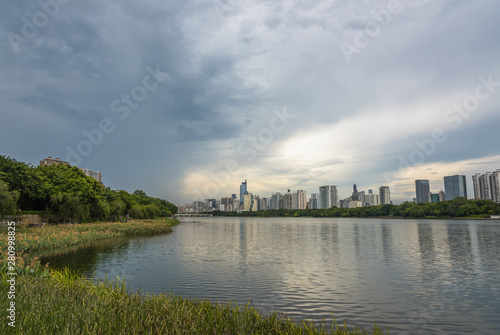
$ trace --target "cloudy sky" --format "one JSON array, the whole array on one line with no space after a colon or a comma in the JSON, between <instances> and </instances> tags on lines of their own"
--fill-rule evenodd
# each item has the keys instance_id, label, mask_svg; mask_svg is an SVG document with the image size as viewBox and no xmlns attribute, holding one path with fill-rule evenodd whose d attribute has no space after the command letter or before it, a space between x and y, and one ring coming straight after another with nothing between
<instances>
[{"instance_id":1,"label":"cloudy sky","mask_svg":"<svg viewBox=\"0 0 500 335\"><path fill-rule=\"evenodd\" d=\"M97 1L57 0L27 1L3 1L0 5L0 153L35 165L48 155L70 161L80 167L102 171L104 184L114 189L139 190L177 203L239 194L239 183L248 178L249 191L262 196L299 189L317 193L320 185L338 185L341 198L349 196L354 182L362 191L389 184L395 203L414 198L414 179L430 179L433 192L443 188L444 175L466 174L471 185L471 174L500 169L500 19L500 2L493 0L470 1L446 0L383 1L375 0L287 1L243 0Z\"/></svg>"}]
</instances>

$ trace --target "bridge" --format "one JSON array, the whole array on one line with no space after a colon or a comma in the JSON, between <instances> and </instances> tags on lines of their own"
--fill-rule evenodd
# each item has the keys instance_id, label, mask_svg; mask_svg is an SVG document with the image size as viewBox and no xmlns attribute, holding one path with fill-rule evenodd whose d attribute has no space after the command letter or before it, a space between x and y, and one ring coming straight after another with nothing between
<instances>
[{"instance_id":1,"label":"bridge","mask_svg":"<svg viewBox=\"0 0 500 335\"><path fill-rule=\"evenodd\" d=\"M211 217L214 215L212 214L208 214L190 213L183 213L179 214L175 214L175 217Z\"/></svg>"}]
</instances>

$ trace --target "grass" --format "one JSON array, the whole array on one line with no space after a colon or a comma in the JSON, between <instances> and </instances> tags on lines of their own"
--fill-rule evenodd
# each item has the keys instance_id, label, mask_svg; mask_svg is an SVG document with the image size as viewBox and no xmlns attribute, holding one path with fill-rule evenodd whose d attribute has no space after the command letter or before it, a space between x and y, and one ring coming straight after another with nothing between
<instances>
[{"instance_id":1,"label":"grass","mask_svg":"<svg viewBox=\"0 0 500 335\"><path fill-rule=\"evenodd\" d=\"M16 227L16 249L18 252L31 253L53 249L80 245L106 239L131 236L162 234L173 231L171 227L179 222L170 218L165 220L133 220L126 222L113 222L82 224L48 226L33 228L24 227L20 228ZM5 237L0 239L0 252L4 253L7 248L8 239Z\"/></svg>"},{"instance_id":2,"label":"grass","mask_svg":"<svg viewBox=\"0 0 500 335\"><path fill-rule=\"evenodd\" d=\"M166 294L154 295L144 295L139 292L128 294L124 283L106 281L96 283L90 279L86 279L67 269L62 270L51 270L51 274L44 279L28 276L20 276L17 280L16 308L19 312L16 321L16 332L24 334L330 334L367 334L359 329L349 329L344 325L337 324L317 326L307 321L296 323L284 316L276 313L266 316L261 315L258 310L246 305L227 304L213 303L207 300L193 300ZM0 333L7 334L13 330L3 321L0 325ZM5 278L1 284L1 295L6 296L8 288ZM0 308L5 311L8 303L7 299L1 299ZM384 334L376 325L372 334Z\"/></svg>"},{"instance_id":3,"label":"grass","mask_svg":"<svg viewBox=\"0 0 500 335\"><path fill-rule=\"evenodd\" d=\"M33 334L368 334L359 329L350 329L345 324L339 325L335 322L330 325L324 323L319 326L307 321L295 322L284 315L275 313L264 316L256 309L248 305L242 307L232 303L213 303L207 300L193 300L166 294L154 295L145 295L140 292L130 293L124 282L117 281L87 279L69 269L57 270L41 265L37 257L29 256L34 253L59 252L65 248L69 251L96 241L113 238L164 233L172 231L171 226L177 224L176 220L136 220L127 222L82 224L54 226L36 228L23 228L16 230L16 280L16 328L9 327L6 319L0 323L0 333ZM7 256L0 260L0 295L6 298L9 290L7 271ZM6 256L8 243L6 232L0 234L0 252ZM10 300L2 298L0 302L0 310L6 311ZM385 334L375 325L373 335Z\"/></svg>"}]
</instances>

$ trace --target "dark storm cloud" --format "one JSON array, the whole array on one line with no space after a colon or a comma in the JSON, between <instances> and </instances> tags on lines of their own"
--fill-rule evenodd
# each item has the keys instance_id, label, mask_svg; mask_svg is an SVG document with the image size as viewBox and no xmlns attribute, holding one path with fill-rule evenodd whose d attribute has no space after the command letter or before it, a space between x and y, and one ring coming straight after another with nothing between
<instances>
[{"instance_id":1,"label":"dark storm cloud","mask_svg":"<svg viewBox=\"0 0 500 335\"><path fill-rule=\"evenodd\" d=\"M433 1L401 2L402 10L348 62L339 47L342 42L353 43L354 34L365 32L367 23L376 21L374 14L387 9L389 1L364 1L363 5L349 1L167 1L120 2L116 1L67 1L45 0L43 4L57 4L46 23L29 36L25 34L35 16L43 10L37 1L11 1L0 4L0 104L0 152L33 163L49 155L65 157L67 145L75 149L85 137L82 132L97 129L104 118L111 120L115 129L81 161L83 166L103 171L105 180L112 188L142 188L152 194L173 199L189 200L184 190L204 182L208 173L219 173L233 156L241 165L241 169L223 192L234 193L240 180L258 170L269 192L286 188L277 184L283 180L298 187L303 183L313 191L321 184L344 184L347 192L352 179L371 186L370 180L381 180L384 172L397 170L398 157L408 155L415 149L415 140L424 139L435 127L450 127L441 119L432 117L473 92L479 76L491 75L500 82L498 31L500 24L496 17L500 7L499 2ZM499 90L456 130L448 132L449 139L426 159L426 163L452 162L496 155L498 138L496 130ZM286 108L296 116L248 161L246 155L253 150L249 140L263 134L277 111ZM148 96L128 107L124 99L140 91L150 73L149 68L163 73L157 87L145 91ZM11 43L12 32L25 39L19 46ZM111 106L117 99L121 108L121 113Z\"/></svg>"}]
</instances>

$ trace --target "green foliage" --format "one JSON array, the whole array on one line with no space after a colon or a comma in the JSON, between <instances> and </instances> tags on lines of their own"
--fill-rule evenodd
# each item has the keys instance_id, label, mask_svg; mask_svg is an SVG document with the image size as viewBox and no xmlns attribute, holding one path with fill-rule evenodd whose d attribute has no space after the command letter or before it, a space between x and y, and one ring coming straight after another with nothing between
<instances>
[{"instance_id":1,"label":"green foliage","mask_svg":"<svg viewBox=\"0 0 500 335\"><path fill-rule=\"evenodd\" d=\"M87 176L79 168L60 164L56 165L34 167L21 162L17 162L5 156L0 156L0 215L13 213L16 206L25 211L45 211L52 220L58 222L81 222L110 220L114 221L121 220L128 215L134 218L150 218L170 216L177 213L177 207L168 201L148 196L141 190L136 190L132 195L125 191L113 191L92 178Z\"/></svg>"},{"instance_id":2,"label":"green foliage","mask_svg":"<svg viewBox=\"0 0 500 335\"><path fill-rule=\"evenodd\" d=\"M262 217L291 216L298 217L302 216L313 217L386 217L419 218L444 217L448 218L465 217L485 218L500 212L500 205L488 200L468 200L462 197L449 201L434 203L427 203L417 204L410 202L406 202L400 205L385 204L387 205L353 208L339 208L335 207L327 209L313 209L295 210L276 209L254 212L241 212L243 213L215 211L211 213L216 216L241 216L245 217L252 216Z\"/></svg>"},{"instance_id":3,"label":"green foliage","mask_svg":"<svg viewBox=\"0 0 500 335\"><path fill-rule=\"evenodd\" d=\"M14 214L16 209L16 204L19 198L19 191L9 191L7 184L0 179L0 217Z\"/></svg>"},{"instance_id":4,"label":"green foliage","mask_svg":"<svg viewBox=\"0 0 500 335\"><path fill-rule=\"evenodd\" d=\"M331 334L342 335L369 334L358 328L349 327L345 324L338 325L335 321L330 325L324 321L318 325L306 320L295 322L284 314L272 313L264 315L248 304L239 307L235 302L221 303L214 303L206 299L190 299L163 293L158 295L141 294L141 291L128 294L129 288L121 281L101 280L97 282L68 269L52 270L49 276L44 279L28 276L18 276L16 283L16 309L23 312L16 314L16 329L23 334L298 334ZM0 333L7 334L12 332L6 320L0 324ZM0 294L5 297L9 288L8 283L3 279L0 285ZM9 299L0 299L0 308L5 311L9 306ZM385 333L375 324L370 334L377 335Z\"/></svg>"}]
</instances>

